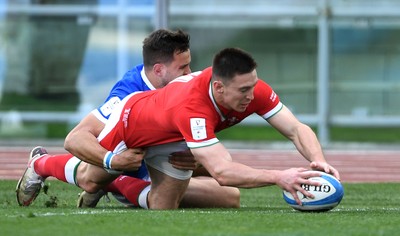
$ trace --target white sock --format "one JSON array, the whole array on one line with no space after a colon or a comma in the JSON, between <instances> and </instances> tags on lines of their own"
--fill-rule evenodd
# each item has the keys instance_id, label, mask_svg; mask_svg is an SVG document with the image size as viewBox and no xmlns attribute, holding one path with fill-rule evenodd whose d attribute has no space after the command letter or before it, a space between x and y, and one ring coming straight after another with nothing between
<instances>
[{"instance_id":1,"label":"white sock","mask_svg":"<svg viewBox=\"0 0 400 236\"><path fill-rule=\"evenodd\" d=\"M147 187L143 189L141 193L139 194L138 201L139 206L145 209L149 209L147 202L147 198L148 194L149 193L151 189L151 185L148 185Z\"/></svg>"},{"instance_id":2,"label":"white sock","mask_svg":"<svg viewBox=\"0 0 400 236\"><path fill-rule=\"evenodd\" d=\"M76 178L75 174L78 167L81 162L81 160L74 156L75 157L70 158L66 164L64 169L65 177L68 183L78 186L78 185L76 182Z\"/></svg>"}]
</instances>

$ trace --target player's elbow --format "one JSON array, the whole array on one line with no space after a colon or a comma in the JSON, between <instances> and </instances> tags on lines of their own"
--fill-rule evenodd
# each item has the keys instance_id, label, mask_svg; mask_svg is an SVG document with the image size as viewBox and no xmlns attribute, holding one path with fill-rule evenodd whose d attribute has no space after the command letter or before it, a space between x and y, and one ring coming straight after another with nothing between
<instances>
[{"instance_id":1,"label":"player's elbow","mask_svg":"<svg viewBox=\"0 0 400 236\"><path fill-rule=\"evenodd\" d=\"M228 179L226 177L217 175L217 176L214 177L219 184L219 185L224 186L230 186L229 183Z\"/></svg>"},{"instance_id":2,"label":"player's elbow","mask_svg":"<svg viewBox=\"0 0 400 236\"><path fill-rule=\"evenodd\" d=\"M228 176L228 173L222 169L218 169L214 170L212 175L215 180L220 184L218 185L225 186L231 186L230 179Z\"/></svg>"},{"instance_id":3,"label":"player's elbow","mask_svg":"<svg viewBox=\"0 0 400 236\"><path fill-rule=\"evenodd\" d=\"M71 131L66 137L64 141L64 149L71 153L75 152L74 151L75 144L74 140L77 140L73 137L75 136L75 132L73 131Z\"/></svg>"}]
</instances>

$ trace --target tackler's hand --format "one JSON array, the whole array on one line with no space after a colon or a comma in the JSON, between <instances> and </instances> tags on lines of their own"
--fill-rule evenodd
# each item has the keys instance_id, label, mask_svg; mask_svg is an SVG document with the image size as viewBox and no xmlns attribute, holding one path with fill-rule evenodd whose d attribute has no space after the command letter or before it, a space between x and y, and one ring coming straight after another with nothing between
<instances>
[{"instance_id":1,"label":"tackler's hand","mask_svg":"<svg viewBox=\"0 0 400 236\"><path fill-rule=\"evenodd\" d=\"M173 167L178 169L185 170L193 170L197 168L198 167L198 163L195 160L190 150L185 150L187 151L175 152L170 154L169 159L169 163L171 163Z\"/></svg>"},{"instance_id":2,"label":"tackler's hand","mask_svg":"<svg viewBox=\"0 0 400 236\"><path fill-rule=\"evenodd\" d=\"M116 155L115 156L112 161L112 169L116 170L125 171L132 171L136 170L142 165L142 161L144 157L145 153L145 150L141 148L130 148Z\"/></svg>"}]
</instances>

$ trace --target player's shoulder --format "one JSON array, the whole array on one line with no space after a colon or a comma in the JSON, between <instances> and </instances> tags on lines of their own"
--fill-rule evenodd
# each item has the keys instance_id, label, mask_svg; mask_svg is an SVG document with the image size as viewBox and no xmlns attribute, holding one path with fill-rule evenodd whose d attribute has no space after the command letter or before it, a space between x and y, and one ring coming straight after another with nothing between
<instances>
[{"instance_id":1,"label":"player's shoulder","mask_svg":"<svg viewBox=\"0 0 400 236\"><path fill-rule=\"evenodd\" d=\"M264 80L260 78L259 77L256 85L257 86L264 86L271 87L271 85L270 85Z\"/></svg>"},{"instance_id":2,"label":"player's shoulder","mask_svg":"<svg viewBox=\"0 0 400 236\"><path fill-rule=\"evenodd\" d=\"M141 71L143 70L143 64L140 64L132 68L126 72L121 80L132 80L134 81L139 80L143 81L143 79L141 75Z\"/></svg>"},{"instance_id":3,"label":"player's shoulder","mask_svg":"<svg viewBox=\"0 0 400 236\"><path fill-rule=\"evenodd\" d=\"M254 92L254 98L252 102L252 103L257 104L257 103L264 104L264 102L268 101L273 103L274 104L278 104L280 100L278 95L270 85L266 82L260 79L259 79L256 85Z\"/></svg>"},{"instance_id":4,"label":"player's shoulder","mask_svg":"<svg viewBox=\"0 0 400 236\"><path fill-rule=\"evenodd\" d=\"M260 78L257 82L255 89L255 91L261 91L263 93L272 93L273 91L273 89L271 85L270 85L265 81L261 79Z\"/></svg>"},{"instance_id":5,"label":"player's shoulder","mask_svg":"<svg viewBox=\"0 0 400 236\"><path fill-rule=\"evenodd\" d=\"M117 89L120 90L126 90L129 92L144 91L152 89L153 87L149 81L145 78L142 76L143 64L140 64L125 73L122 79L121 79L114 85L114 89L113 90Z\"/></svg>"},{"instance_id":6,"label":"player's shoulder","mask_svg":"<svg viewBox=\"0 0 400 236\"><path fill-rule=\"evenodd\" d=\"M179 82L188 82L192 80L194 78L201 74L201 71L195 71L197 72L193 72L189 74L180 76L171 81L170 83Z\"/></svg>"}]
</instances>

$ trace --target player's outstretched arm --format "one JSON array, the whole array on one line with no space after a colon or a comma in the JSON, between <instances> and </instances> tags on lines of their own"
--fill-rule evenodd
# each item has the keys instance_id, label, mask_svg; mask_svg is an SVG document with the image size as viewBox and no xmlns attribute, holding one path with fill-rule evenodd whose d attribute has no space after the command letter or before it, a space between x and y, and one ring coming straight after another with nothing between
<instances>
[{"instance_id":1,"label":"player's outstretched arm","mask_svg":"<svg viewBox=\"0 0 400 236\"><path fill-rule=\"evenodd\" d=\"M338 171L333 167L328 164L325 158L320 144L315 134L312 129L308 126L302 123L292 114L288 108L284 106L281 111L276 114L268 120L271 125L281 133L293 142L296 148L302 155L306 159L311 162L310 167L315 170L319 170L333 175L340 180L340 176Z\"/></svg>"},{"instance_id":2,"label":"player's outstretched arm","mask_svg":"<svg viewBox=\"0 0 400 236\"><path fill-rule=\"evenodd\" d=\"M101 167L103 167L103 160L108 151L100 145L97 139L98 136L104 127L104 123L97 119L94 115L90 113L72 130L70 132L67 136L64 143L64 148L72 154L82 160L88 163ZM144 153L142 149L129 149L113 157L111 165L114 170L135 170L141 165L141 161L143 158Z\"/></svg>"},{"instance_id":3,"label":"player's outstretched arm","mask_svg":"<svg viewBox=\"0 0 400 236\"><path fill-rule=\"evenodd\" d=\"M191 150L196 160L204 166L212 176L220 185L247 188L253 188L273 185L277 185L284 190L293 193L300 191L306 196L313 197L310 193L304 190L301 186L302 184L315 185L319 185L319 182L309 180L308 178L321 175L317 172L307 171L303 168L294 168L282 171L278 170L255 169L240 163L233 162L229 153L221 143L219 143L206 147L191 149ZM300 199L296 198L297 202L301 204Z\"/></svg>"}]
</instances>

